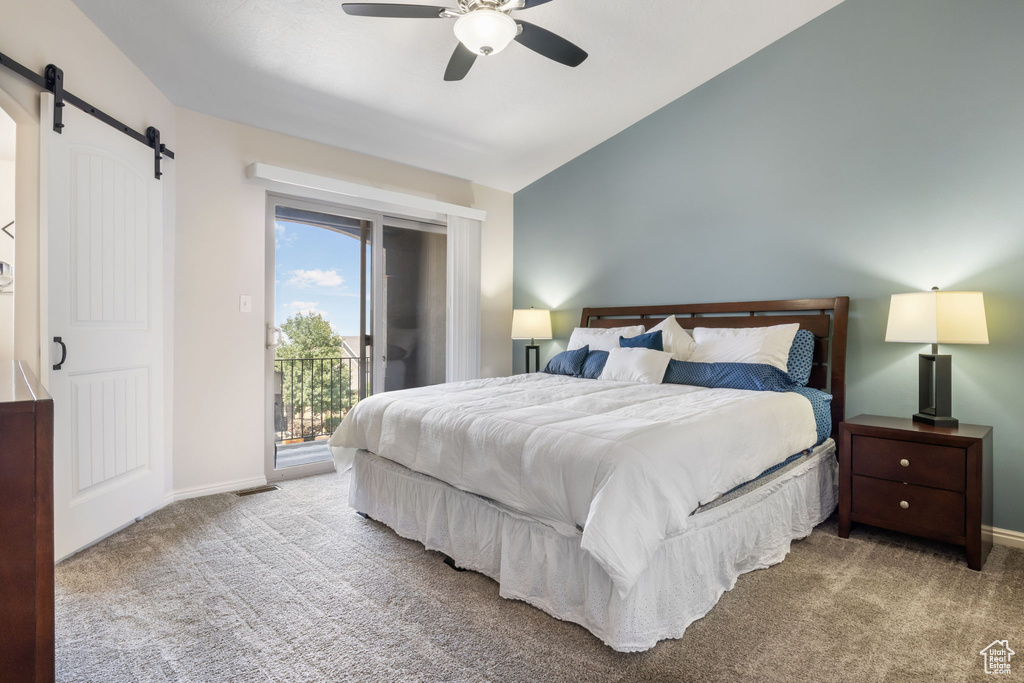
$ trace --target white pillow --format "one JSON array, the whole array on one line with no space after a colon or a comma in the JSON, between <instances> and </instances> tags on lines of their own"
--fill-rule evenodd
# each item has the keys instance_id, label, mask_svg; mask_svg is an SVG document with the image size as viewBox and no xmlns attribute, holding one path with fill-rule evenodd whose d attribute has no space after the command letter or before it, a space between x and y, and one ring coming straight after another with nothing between
<instances>
[{"instance_id":1,"label":"white pillow","mask_svg":"<svg viewBox=\"0 0 1024 683\"><path fill-rule=\"evenodd\" d=\"M664 350L672 355L673 360L687 361L692 354L695 344L693 339L678 323L674 315L665 319L648 332L661 331Z\"/></svg>"},{"instance_id":2,"label":"white pillow","mask_svg":"<svg viewBox=\"0 0 1024 683\"><path fill-rule=\"evenodd\" d=\"M662 384L666 369L671 358L671 354L650 349L642 348L613 348L608 351L609 355L599 379L604 380L639 382L649 384Z\"/></svg>"},{"instance_id":3,"label":"white pillow","mask_svg":"<svg viewBox=\"0 0 1024 683\"><path fill-rule=\"evenodd\" d=\"M690 362L726 362L768 364L786 372L789 354L800 324L795 323L783 325L755 328L695 328L693 336L696 344L693 354L689 357Z\"/></svg>"},{"instance_id":4,"label":"white pillow","mask_svg":"<svg viewBox=\"0 0 1024 683\"><path fill-rule=\"evenodd\" d=\"M629 338L645 333L644 325L635 325L615 328L575 328L568 343L567 350L574 350L590 345L590 351L602 350L606 351L619 348L619 336Z\"/></svg>"}]
</instances>

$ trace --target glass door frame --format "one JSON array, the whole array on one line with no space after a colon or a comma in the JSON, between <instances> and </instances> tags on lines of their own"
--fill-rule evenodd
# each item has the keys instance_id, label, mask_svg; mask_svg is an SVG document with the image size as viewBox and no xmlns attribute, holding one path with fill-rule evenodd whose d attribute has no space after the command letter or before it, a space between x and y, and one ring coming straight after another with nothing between
<instances>
[{"instance_id":1,"label":"glass door frame","mask_svg":"<svg viewBox=\"0 0 1024 683\"><path fill-rule=\"evenodd\" d=\"M375 250L379 256L379 280L374 280L375 292L379 293L379 298L375 300L375 309L380 315L379 323L380 337L383 345L377 348L383 349L380 359L380 363L375 366L380 368L380 376L375 378L376 387L386 387L387 358L386 353L388 348L387 327L388 311L387 307L388 299L388 281L384 232L385 228L394 228L425 233L439 234L447 236L448 231L447 225L426 220L397 217L392 214L384 214L380 236L377 242L382 248ZM450 307L450 299L446 281L445 288L445 300L446 316ZM447 338L445 352L447 356ZM446 253L446 268L448 258Z\"/></svg>"},{"instance_id":2,"label":"glass door frame","mask_svg":"<svg viewBox=\"0 0 1024 683\"><path fill-rule=\"evenodd\" d=\"M377 293L382 291L383 279L383 251L373 247L382 243L384 214L347 207L343 205L271 192L267 192L266 208L265 307L266 352L265 357L265 474L268 482L278 481L334 471L335 467L333 460L276 469L276 441L274 399L274 372L278 331L276 327L276 207L281 206L356 219L370 223L369 235L364 234L360 242L360 355L370 363L370 387L366 387L366 370L360 366L359 389L360 399L365 398L373 387L383 385L384 372L383 363L376 360L379 341L386 341L382 332L384 321ZM367 245L370 249L370 257L367 263ZM368 345L372 349L371 356L366 353Z\"/></svg>"},{"instance_id":3,"label":"glass door frame","mask_svg":"<svg viewBox=\"0 0 1024 683\"><path fill-rule=\"evenodd\" d=\"M367 372L360 370L360 400L373 393L372 388L385 386L387 336L384 295L385 291L384 250L377 245L383 245L384 225L407 229L448 234L447 225L420 218L398 216L393 213L355 208L342 204L267 191L266 196L265 267L265 328L266 332L265 391L265 473L268 482L277 481L329 472L335 469L333 460L279 469L276 468L276 441L274 405L274 383L276 296L276 206L284 206L370 222L370 235L362 241L360 282L361 306L360 354L370 362L370 388L365 387ZM365 246L371 247L368 260ZM367 354L368 345L372 356Z\"/></svg>"}]
</instances>

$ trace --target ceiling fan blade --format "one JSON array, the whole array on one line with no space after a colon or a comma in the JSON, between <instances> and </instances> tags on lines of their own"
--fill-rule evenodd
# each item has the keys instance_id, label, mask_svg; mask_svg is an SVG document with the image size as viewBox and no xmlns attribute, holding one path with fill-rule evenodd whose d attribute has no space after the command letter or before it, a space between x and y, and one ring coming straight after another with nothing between
<instances>
[{"instance_id":1,"label":"ceiling fan blade","mask_svg":"<svg viewBox=\"0 0 1024 683\"><path fill-rule=\"evenodd\" d=\"M475 62L477 54L468 49L461 42L457 44L448 65L444 77L444 81L460 81L466 76Z\"/></svg>"},{"instance_id":2,"label":"ceiling fan blade","mask_svg":"<svg viewBox=\"0 0 1024 683\"><path fill-rule=\"evenodd\" d=\"M515 40L541 55L567 66L574 67L578 66L588 58L588 53L567 40L545 29L527 22L516 20L522 26L522 30Z\"/></svg>"},{"instance_id":3,"label":"ceiling fan blade","mask_svg":"<svg viewBox=\"0 0 1024 683\"><path fill-rule=\"evenodd\" d=\"M355 16L397 18L441 18L441 14L448 8L441 7L401 4L375 3L343 3L342 8L347 14Z\"/></svg>"},{"instance_id":4,"label":"ceiling fan blade","mask_svg":"<svg viewBox=\"0 0 1024 683\"><path fill-rule=\"evenodd\" d=\"M549 2L552 0L524 0L524 5L522 9L527 9L541 5Z\"/></svg>"}]
</instances>

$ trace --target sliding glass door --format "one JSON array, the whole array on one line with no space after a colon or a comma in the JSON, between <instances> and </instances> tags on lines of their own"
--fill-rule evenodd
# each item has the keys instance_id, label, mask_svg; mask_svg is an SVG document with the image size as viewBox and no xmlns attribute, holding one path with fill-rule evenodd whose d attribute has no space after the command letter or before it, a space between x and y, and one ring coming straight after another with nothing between
<instances>
[{"instance_id":1,"label":"sliding glass door","mask_svg":"<svg viewBox=\"0 0 1024 683\"><path fill-rule=\"evenodd\" d=\"M443 226L285 197L270 196L268 203L267 363L268 479L279 479L328 471L334 466L326 442L349 410L361 399L378 391L418 387L445 381L447 240Z\"/></svg>"},{"instance_id":2,"label":"sliding glass door","mask_svg":"<svg viewBox=\"0 0 1024 683\"><path fill-rule=\"evenodd\" d=\"M381 297L385 351L381 360L384 368L383 389L389 391L444 383L446 374L446 325L447 239L443 227L385 217L381 244L383 252L384 291Z\"/></svg>"}]
</instances>

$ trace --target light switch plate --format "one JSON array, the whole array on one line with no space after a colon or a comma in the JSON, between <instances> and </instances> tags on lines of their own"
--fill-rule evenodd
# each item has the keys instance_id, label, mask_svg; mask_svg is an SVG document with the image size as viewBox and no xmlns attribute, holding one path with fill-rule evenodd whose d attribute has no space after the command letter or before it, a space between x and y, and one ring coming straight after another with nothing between
<instances>
[{"instance_id":1,"label":"light switch plate","mask_svg":"<svg viewBox=\"0 0 1024 683\"><path fill-rule=\"evenodd\" d=\"M239 311L242 313L252 313L252 295L241 295L239 302Z\"/></svg>"}]
</instances>

